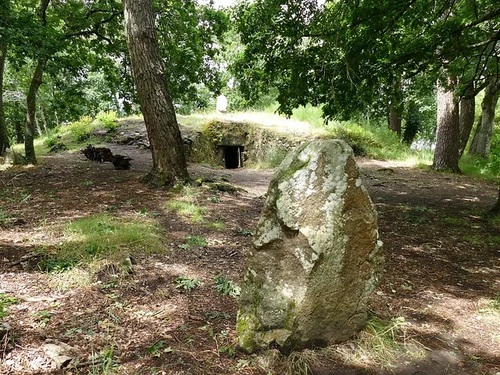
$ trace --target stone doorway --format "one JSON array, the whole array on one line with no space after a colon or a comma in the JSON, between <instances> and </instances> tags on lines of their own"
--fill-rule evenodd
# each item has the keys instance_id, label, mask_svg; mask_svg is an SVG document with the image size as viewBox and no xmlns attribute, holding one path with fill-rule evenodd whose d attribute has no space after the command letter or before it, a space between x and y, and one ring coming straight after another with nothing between
<instances>
[{"instance_id":1,"label":"stone doorway","mask_svg":"<svg viewBox=\"0 0 500 375\"><path fill-rule=\"evenodd\" d=\"M237 146L220 146L222 150L223 163L225 168L230 169L234 169L243 167L243 156L244 146L239 145Z\"/></svg>"}]
</instances>

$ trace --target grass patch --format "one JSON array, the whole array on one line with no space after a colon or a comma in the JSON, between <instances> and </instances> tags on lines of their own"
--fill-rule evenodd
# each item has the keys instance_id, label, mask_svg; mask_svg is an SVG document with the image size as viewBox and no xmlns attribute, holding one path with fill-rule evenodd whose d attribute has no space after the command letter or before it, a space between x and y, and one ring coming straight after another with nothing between
<instances>
[{"instance_id":1,"label":"grass patch","mask_svg":"<svg viewBox=\"0 0 500 375\"><path fill-rule=\"evenodd\" d=\"M494 298L489 301L488 306L489 309L499 315L500 315L500 294Z\"/></svg>"},{"instance_id":2,"label":"grass patch","mask_svg":"<svg viewBox=\"0 0 500 375\"><path fill-rule=\"evenodd\" d=\"M62 126L58 128L57 134L63 139L70 140L75 143L81 143L86 142L90 139L93 132L99 127L99 123L94 122L92 118L88 116L84 116L77 121Z\"/></svg>"},{"instance_id":3,"label":"grass patch","mask_svg":"<svg viewBox=\"0 0 500 375\"><path fill-rule=\"evenodd\" d=\"M207 246L208 243L207 243L206 239L200 236L187 236L186 238L187 244L189 244L191 246L196 246L203 247Z\"/></svg>"},{"instance_id":4,"label":"grass patch","mask_svg":"<svg viewBox=\"0 0 500 375\"><path fill-rule=\"evenodd\" d=\"M419 351L413 347L409 350L405 349L408 343L400 340L404 337L404 328L407 323L403 317L397 317L387 321L373 315L368 321L363 331L361 331L357 340L351 343L355 345L344 345L334 346L325 350L335 350L334 355L339 356L343 362L387 368L392 367L398 358L406 353L415 356L419 355Z\"/></svg>"},{"instance_id":5,"label":"grass patch","mask_svg":"<svg viewBox=\"0 0 500 375\"><path fill-rule=\"evenodd\" d=\"M487 217L487 219L489 224L497 227L500 228L500 216L491 216L491 215Z\"/></svg>"},{"instance_id":6,"label":"grass patch","mask_svg":"<svg viewBox=\"0 0 500 375\"><path fill-rule=\"evenodd\" d=\"M4 211L0 208L0 227L9 227L12 220L12 215Z\"/></svg>"},{"instance_id":7,"label":"grass patch","mask_svg":"<svg viewBox=\"0 0 500 375\"><path fill-rule=\"evenodd\" d=\"M204 216L207 212L206 208L202 207L197 204L192 202L188 202L180 200L175 200L167 202L167 208L171 211L181 216L188 218L193 222L199 223L204 221Z\"/></svg>"},{"instance_id":8,"label":"grass patch","mask_svg":"<svg viewBox=\"0 0 500 375\"><path fill-rule=\"evenodd\" d=\"M95 118L88 116L83 116L77 121L66 124L60 125L50 130L42 136L34 140L35 153L37 156L49 154L51 152L58 152L68 150L77 150L81 148L83 144L91 142L95 139L94 134L97 129L102 129L108 132L114 132L118 127L118 116L116 112L112 111L108 112L99 112ZM17 144L12 147L14 151L24 154L24 144Z\"/></svg>"},{"instance_id":9,"label":"grass patch","mask_svg":"<svg viewBox=\"0 0 500 375\"><path fill-rule=\"evenodd\" d=\"M188 250L192 248L193 246L204 247L208 245L206 239L200 236L186 236L186 241L178 247L184 250Z\"/></svg>"},{"instance_id":10,"label":"grass patch","mask_svg":"<svg viewBox=\"0 0 500 375\"><path fill-rule=\"evenodd\" d=\"M500 236L492 235L491 234L475 235L466 234L465 236L464 234L464 239L470 243L475 246L481 247L488 246L495 246L500 247Z\"/></svg>"},{"instance_id":11,"label":"grass patch","mask_svg":"<svg viewBox=\"0 0 500 375\"><path fill-rule=\"evenodd\" d=\"M469 155L464 155L460 161L460 167L463 173L470 176L478 177L487 181L500 182L500 159L492 155L490 158L477 157Z\"/></svg>"},{"instance_id":12,"label":"grass patch","mask_svg":"<svg viewBox=\"0 0 500 375\"><path fill-rule=\"evenodd\" d=\"M467 226L469 225L469 221L467 219L454 217L445 217L444 220L446 223L455 226Z\"/></svg>"},{"instance_id":13,"label":"grass patch","mask_svg":"<svg viewBox=\"0 0 500 375\"><path fill-rule=\"evenodd\" d=\"M45 137L36 138L34 141L34 145L35 153L37 156L41 155L45 155L49 153L49 148L46 146L45 141L46 137L44 136ZM12 146L12 149L17 152L23 155L24 155L25 148L24 150L24 144L17 144Z\"/></svg>"},{"instance_id":14,"label":"grass patch","mask_svg":"<svg viewBox=\"0 0 500 375\"><path fill-rule=\"evenodd\" d=\"M77 220L66 225L64 232L64 239L55 252L51 253L48 258L41 263L41 268L45 271L55 273L64 272L78 265L89 265L94 262L105 259L114 262L121 262L129 256L156 253L164 250L157 227L143 217L138 217L131 220L111 216L107 214L99 214Z\"/></svg>"},{"instance_id":15,"label":"grass patch","mask_svg":"<svg viewBox=\"0 0 500 375\"><path fill-rule=\"evenodd\" d=\"M175 186L172 191L176 195L173 199L167 202L166 207L169 211L173 212L182 217L186 218L195 223L200 223L204 221L207 210L206 208L198 204L200 192L198 187L183 185Z\"/></svg>"},{"instance_id":16,"label":"grass patch","mask_svg":"<svg viewBox=\"0 0 500 375\"><path fill-rule=\"evenodd\" d=\"M208 227L217 231L221 231L225 229L226 229L226 225L224 222L220 221L216 221L208 224Z\"/></svg>"}]
</instances>

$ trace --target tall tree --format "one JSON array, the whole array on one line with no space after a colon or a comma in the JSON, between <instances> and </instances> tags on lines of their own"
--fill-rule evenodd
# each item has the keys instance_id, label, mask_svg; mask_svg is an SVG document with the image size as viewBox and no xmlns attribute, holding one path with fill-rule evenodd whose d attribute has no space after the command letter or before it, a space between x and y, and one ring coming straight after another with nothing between
<instances>
[{"instance_id":1,"label":"tall tree","mask_svg":"<svg viewBox=\"0 0 500 375\"><path fill-rule=\"evenodd\" d=\"M27 92L26 103L27 107L26 120L25 147L26 158L32 163L36 163L36 157L33 143L36 133L37 94L46 72L53 74L63 69L72 70L81 77L83 72L78 70L82 66L91 49L97 49L101 42L111 43L109 34L117 30L116 28L108 30L108 26L122 13L121 6L117 0L96 0L85 2L74 0L59 1L45 0L37 0L38 6L35 16L33 12L33 5L31 1L23 0L15 4L24 23L19 21L20 37L16 44L14 54L18 65L29 64L33 65L33 71Z\"/></svg>"},{"instance_id":2,"label":"tall tree","mask_svg":"<svg viewBox=\"0 0 500 375\"><path fill-rule=\"evenodd\" d=\"M0 42L0 156L4 154L5 150L9 147L9 141L5 119L4 103L3 96L3 85L4 77L5 65L7 50L7 44L1 41Z\"/></svg>"},{"instance_id":3,"label":"tall tree","mask_svg":"<svg viewBox=\"0 0 500 375\"><path fill-rule=\"evenodd\" d=\"M402 124L402 118L404 109L403 102L403 96L401 84L401 79L396 78L393 83L392 87L392 91L390 99L388 119L388 125L389 129L395 132L399 136L401 136Z\"/></svg>"},{"instance_id":4,"label":"tall tree","mask_svg":"<svg viewBox=\"0 0 500 375\"><path fill-rule=\"evenodd\" d=\"M156 17L156 28L160 53L164 62L167 84L173 102L181 108L199 108L207 105L206 100L201 93L200 87L213 93L220 92L222 85L220 69L213 69L217 66L216 57L221 51L223 44L223 36L228 27L228 13L218 9L214 9L213 5L191 0L153 0L153 7Z\"/></svg>"},{"instance_id":5,"label":"tall tree","mask_svg":"<svg viewBox=\"0 0 500 375\"><path fill-rule=\"evenodd\" d=\"M409 146L412 144L421 126L421 116L419 111L419 107L414 99L410 99L407 104L405 120L405 127L403 135L403 142Z\"/></svg>"},{"instance_id":6,"label":"tall tree","mask_svg":"<svg viewBox=\"0 0 500 375\"><path fill-rule=\"evenodd\" d=\"M160 55L155 25L155 20L151 0L123 0L125 20L125 29L129 53L132 65L134 79L151 146L153 161L152 169L147 177L148 181L157 186L171 186L180 181L185 181L189 178L184 152L183 144L174 108L165 79L163 62Z\"/></svg>"},{"instance_id":7,"label":"tall tree","mask_svg":"<svg viewBox=\"0 0 500 375\"><path fill-rule=\"evenodd\" d=\"M459 105L454 94L454 91L457 84L457 77L450 76L446 85L438 84L437 93L437 123L436 146L433 162L433 168L440 171L460 172L458 164L459 158Z\"/></svg>"},{"instance_id":8,"label":"tall tree","mask_svg":"<svg viewBox=\"0 0 500 375\"><path fill-rule=\"evenodd\" d=\"M30 84L26 99L27 103L26 125L24 141L25 149L25 156L28 162L35 165L37 162L34 145L34 140L37 134L36 123L36 98L39 87L42 83L44 67L46 63L46 59L42 59L37 62Z\"/></svg>"},{"instance_id":9,"label":"tall tree","mask_svg":"<svg viewBox=\"0 0 500 375\"><path fill-rule=\"evenodd\" d=\"M391 97L391 88L395 77L401 77L402 83L419 75L428 77L427 82L443 79L442 70L459 78L461 85L484 79L487 65L499 66L499 51L496 46L500 38L498 27L500 8L490 0L462 0L458 1L436 0L327 1L320 6L316 0L255 0L240 4L237 13L237 24L246 48L234 70L241 80L247 79L240 87L260 88L272 85L278 88L280 110L288 115L294 107L309 103L322 106L325 117L351 117L360 111L380 110L380 103L388 103ZM446 131L438 139L437 153L447 151L459 146L455 142L460 128L454 125L448 130L458 133L454 135ZM436 168L449 170L458 170L455 159L436 155Z\"/></svg>"},{"instance_id":10,"label":"tall tree","mask_svg":"<svg viewBox=\"0 0 500 375\"><path fill-rule=\"evenodd\" d=\"M33 164L37 163L34 145L34 141L36 134L36 98L38 90L42 82L44 69L48 58L43 52L38 55L35 63L35 67L26 98L27 106L26 125L24 141L25 141L25 156L28 162ZM45 34L45 30L47 25L47 10L51 0L40 0L38 14L38 19L40 23L41 30L41 34Z\"/></svg>"},{"instance_id":11,"label":"tall tree","mask_svg":"<svg viewBox=\"0 0 500 375\"><path fill-rule=\"evenodd\" d=\"M481 105L482 109L481 115L469 150L470 154L479 156L488 157L490 152L491 138L493 131L493 127L494 123L496 106L498 102L500 91L500 78L491 77L485 90L484 97Z\"/></svg>"},{"instance_id":12,"label":"tall tree","mask_svg":"<svg viewBox=\"0 0 500 375\"><path fill-rule=\"evenodd\" d=\"M9 142L5 120L4 99L3 94L4 90L3 85L4 79L5 65L7 53L9 37L8 36L8 31L10 11L10 0L1 0L0 3L0 156L4 154L5 150L9 147Z\"/></svg>"},{"instance_id":13,"label":"tall tree","mask_svg":"<svg viewBox=\"0 0 500 375\"><path fill-rule=\"evenodd\" d=\"M459 156L463 156L462 155L467 145L473 126L474 122L475 110L475 96L474 87L471 83L465 90L463 95L460 101L459 128Z\"/></svg>"}]
</instances>

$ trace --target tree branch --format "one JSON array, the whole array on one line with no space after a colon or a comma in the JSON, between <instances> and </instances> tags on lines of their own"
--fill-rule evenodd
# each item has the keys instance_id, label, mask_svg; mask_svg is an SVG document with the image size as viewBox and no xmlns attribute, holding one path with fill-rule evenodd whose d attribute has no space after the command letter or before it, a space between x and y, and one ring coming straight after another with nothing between
<instances>
[{"instance_id":1,"label":"tree branch","mask_svg":"<svg viewBox=\"0 0 500 375\"><path fill-rule=\"evenodd\" d=\"M65 34L64 39L70 39L75 37L86 36L94 35L103 40L104 40L110 44L112 44L112 40L99 32L99 29L104 25L110 22L118 16L123 13L120 11L114 11L108 17L103 19L99 22L93 25L92 29L83 30L72 32ZM103 10L98 10L101 11Z\"/></svg>"},{"instance_id":2,"label":"tree branch","mask_svg":"<svg viewBox=\"0 0 500 375\"><path fill-rule=\"evenodd\" d=\"M49 5L51 0L41 0L40 3L39 16L43 26L46 26L47 22L46 19L46 15L47 9Z\"/></svg>"}]
</instances>

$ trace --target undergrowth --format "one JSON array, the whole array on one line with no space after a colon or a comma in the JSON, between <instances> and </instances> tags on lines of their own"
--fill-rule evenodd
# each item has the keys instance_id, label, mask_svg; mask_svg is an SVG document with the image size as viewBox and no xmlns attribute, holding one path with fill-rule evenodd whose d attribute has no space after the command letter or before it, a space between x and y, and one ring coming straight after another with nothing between
<instances>
[{"instance_id":1,"label":"undergrowth","mask_svg":"<svg viewBox=\"0 0 500 375\"><path fill-rule=\"evenodd\" d=\"M0 323L7 315L7 307L13 304L17 303L17 299L4 293L0 293Z\"/></svg>"}]
</instances>

